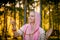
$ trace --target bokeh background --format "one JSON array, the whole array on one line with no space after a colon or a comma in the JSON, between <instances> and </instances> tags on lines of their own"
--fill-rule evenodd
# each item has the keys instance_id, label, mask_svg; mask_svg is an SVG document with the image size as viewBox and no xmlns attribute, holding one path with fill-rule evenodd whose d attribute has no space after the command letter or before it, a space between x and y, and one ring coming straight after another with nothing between
<instances>
[{"instance_id":1,"label":"bokeh background","mask_svg":"<svg viewBox=\"0 0 60 40\"><path fill-rule=\"evenodd\" d=\"M49 36L49 40L60 40L60 0L0 0L0 39L3 40L22 40L22 37L21 36L16 38L13 37L12 26L10 22L10 19L11 17L15 19L16 23L16 27L17 31L20 27L23 27L21 26L28 22L29 11L30 12L32 10L36 11L40 13L41 20L39 21L41 21L40 24L41 22L40 27L41 27L46 31L50 30L49 29L49 28L53 28L53 31L50 37Z\"/></svg>"}]
</instances>

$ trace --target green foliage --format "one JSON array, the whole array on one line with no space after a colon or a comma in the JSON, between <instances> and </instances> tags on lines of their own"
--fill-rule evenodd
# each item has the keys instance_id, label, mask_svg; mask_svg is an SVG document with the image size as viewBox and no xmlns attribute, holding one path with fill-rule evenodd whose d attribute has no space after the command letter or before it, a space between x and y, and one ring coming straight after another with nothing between
<instances>
[{"instance_id":1,"label":"green foliage","mask_svg":"<svg viewBox=\"0 0 60 40\"><path fill-rule=\"evenodd\" d=\"M34 3L34 0L27 0L27 3L30 4Z\"/></svg>"}]
</instances>

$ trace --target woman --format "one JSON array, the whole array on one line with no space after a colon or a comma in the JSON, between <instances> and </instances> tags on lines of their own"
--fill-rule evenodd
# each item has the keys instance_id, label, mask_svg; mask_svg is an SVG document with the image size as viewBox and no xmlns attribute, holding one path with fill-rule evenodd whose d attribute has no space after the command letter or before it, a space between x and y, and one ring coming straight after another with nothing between
<instances>
[{"instance_id":1,"label":"woman","mask_svg":"<svg viewBox=\"0 0 60 40\"><path fill-rule=\"evenodd\" d=\"M22 35L23 36L23 40L45 40L45 32L40 26L40 14L34 11L31 11L28 18L28 24L23 25L17 32L15 26L15 21L11 20L11 24L13 25L13 32L15 37Z\"/></svg>"}]
</instances>

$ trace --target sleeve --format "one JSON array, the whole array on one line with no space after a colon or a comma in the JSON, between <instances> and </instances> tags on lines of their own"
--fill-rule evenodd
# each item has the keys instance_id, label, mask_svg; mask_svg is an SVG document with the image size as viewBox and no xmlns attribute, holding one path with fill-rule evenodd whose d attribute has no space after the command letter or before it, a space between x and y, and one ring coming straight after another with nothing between
<instances>
[{"instance_id":1,"label":"sleeve","mask_svg":"<svg viewBox=\"0 0 60 40\"><path fill-rule=\"evenodd\" d=\"M45 40L45 33L42 33L40 36L40 40Z\"/></svg>"},{"instance_id":2,"label":"sleeve","mask_svg":"<svg viewBox=\"0 0 60 40\"><path fill-rule=\"evenodd\" d=\"M38 40L45 40L46 39L45 36L45 31L42 29L40 29L40 39Z\"/></svg>"},{"instance_id":3,"label":"sleeve","mask_svg":"<svg viewBox=\"0 0 60 40\"><path fill-rule=\"evenodd\" d=\"M16 32L20 34L18 35L23 35L25 29L25 25L24 25Z\"/></svg>"}]
</instances>

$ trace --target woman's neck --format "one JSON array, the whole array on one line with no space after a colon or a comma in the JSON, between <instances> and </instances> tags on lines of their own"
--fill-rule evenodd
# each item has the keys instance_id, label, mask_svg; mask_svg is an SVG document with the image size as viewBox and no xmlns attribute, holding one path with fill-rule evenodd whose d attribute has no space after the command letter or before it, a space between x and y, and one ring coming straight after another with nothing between
<instances>
[{"instance_id":1,"label":"woman's neck","mask_svg":"<svg viewBox=\"0 0 60 40\"><path fill-rule=\"evenodd\" d=\"M34 28L34 24L36 23L30 23L32 28L33 26Z\"/></svg>"},{"instance_id":2,"label":"woman's neck","mask_svg":"<svg viewBox=\"0 0 60 40\"><path fill-rule=\"evenodd\" d=\"M35 23L31 23L31 29L34 30L35 28Z\"/></svg>"},{"instance_id":3,"label":"woman's neck","mask_svg":"<svg viewBox=\"0 0 60 40\"><path fill-rule=\"evenodd\" d=\"M30 23L31 27L31 33L33 33L35 29L36 28L35 23Z\"/></svg>"}]
</instances>

